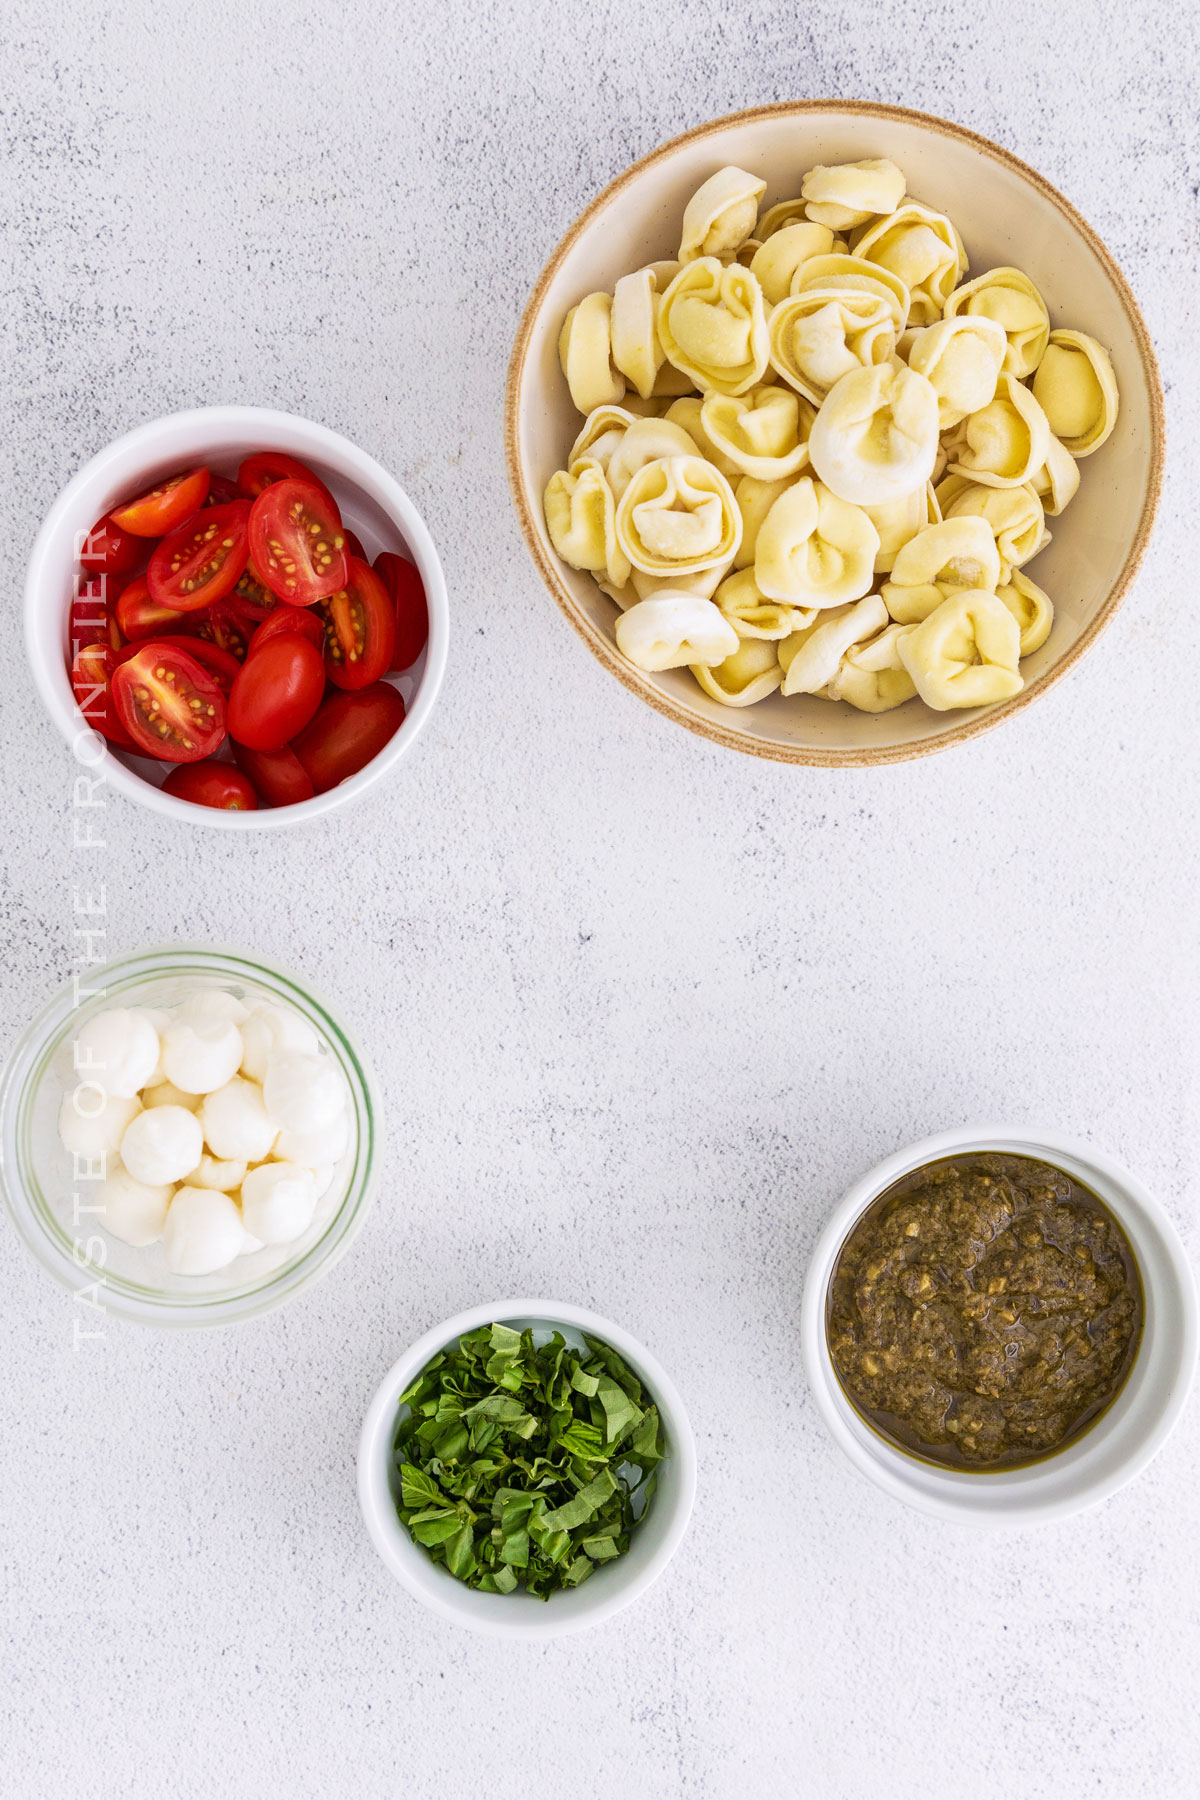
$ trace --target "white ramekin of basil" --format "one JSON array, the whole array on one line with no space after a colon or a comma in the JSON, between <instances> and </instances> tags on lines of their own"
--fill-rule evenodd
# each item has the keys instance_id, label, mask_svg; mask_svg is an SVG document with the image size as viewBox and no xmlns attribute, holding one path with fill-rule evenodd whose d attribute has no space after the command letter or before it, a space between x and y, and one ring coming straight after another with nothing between
<instances>
[{"instance_id":1,"label":"white ramekin of basil","mask_svg":"<svg viewBox=\"0 0 1200 1800\"><path fill-rule=\"evenodd\" d=\"M566 1302L510 1300L474 1307L426 1333L386 1374L364 1419L358 1458L358 1496L369 1534L385 1565L418 1599L442 1616L481 1633L529 1638L562 1636L598 1624L635 1600L663 1571L686 1532L696 1489L696 1445L681 1397L655 1357L619 1326Z\"/></svg>"}]
</instances>

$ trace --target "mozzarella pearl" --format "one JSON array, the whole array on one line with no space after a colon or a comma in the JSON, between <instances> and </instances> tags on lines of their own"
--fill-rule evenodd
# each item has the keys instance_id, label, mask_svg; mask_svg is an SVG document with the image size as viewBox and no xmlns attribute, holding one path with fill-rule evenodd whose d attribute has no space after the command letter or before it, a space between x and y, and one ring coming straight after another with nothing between
<instances>
[{"instance_id":1,"label":"mozzarella pearl","mask_svg":"<svg viewBox=\"0 0 1200 1800\"><path fill-rule=\"evenodd\" d=\"M252 1011L242 1027L243 1046L242 1073L260 1083L264 1080L268 1058L275 1052L285 1050L317 1054L319 1041L313 1028L300 1016L277 1006L265 1005Z\"/></svg>"},{"instance_id":2,"label":"mozzarella pearl","mask_svg":"<svg viewBox=\"0 0 1200 1800\"><path fill-rule=\"evenodd\" d=\"M276 1159L290 1161L313 1170L321 1164L334 1164L341 1158L347 1147L349 1132L347 1110L344 1105L332 1120L320 1129L309 1131L281 1130L272 1152Z\"/></svg>"},{"instance_id":3,"label":"mozzarella pearl","mask_svg":"<svg viewBox=\"0 0 1200 1800\"><path fill-rule=\"evenodd\" d=\"M292 1163L278 1162L263 1165L248 1172L241 1191L243 1219L247 1230L266 1244L287 1244L302 1234L311 1221L317 1200L316 1184L310 1171Z\"/></svg>"},{"instance_id":4,"label":"mozzarella pearl","mask_svg":"<svg viewBox=\"0 0 1200 1800\"><path fill-rule=\"evenodd\" d=\"M192 1112L197 1112L200 1108L202 1096L196 1094L186 1093L169 1081L164 1080L145 1090L142 1096L143 1104L147 1109L167 1105L179 1105Z\"/></svg>"},{"instance_id":5,"label":"mozzarella pearl","mask_svg":"<svg viewBox=\"0 0 1200 1800\"><path fill-rule=\"evenodd\" d=\"M345 1108L345 1095L339 1071L330 1059L301 1052L279 1051L269 1056L263 1087L267 1110L281 1129L312 1132L330 1125Z\"/></svg>"},{"instance_id":6,"label":"mozzarella pearl","mask_svg":"<svg viewBox=\"0 0 1200 1800\"><path fill-rule=\"evenodd\" d=\"M203 1134L198 1117L181 1107L163 1106L141 1112L128 1126L121 1140L121 1159L133 1179L152 1186L182 1180L198 1166L203 1152Z\"/></svg>"},{"instance_id":7,"label":"mozzarella pearl","mask_svg":"<svg viewBox=\"0 0 1200 1800\"><path fill-rule=\"evenodd\" d=\"M168 1079L186 1092L208 1094L223 1086L237 1073L243 1054L241 1034L233 1021L218 1018L181 1016L169 1026L163 1036L163 1066Z\"/></svg>"},{"instance_id":8,"label":"mozzarella pearl","mask_svg":"<svg viewBox=\"0 0 1200 1800\"><path fill-rule=\"evenodd\" d=\"M100 1208L101 1222L107 1231L125 1243L138 1248L150 1245L161 1237L173 1191L171 1184L147 1185L137 1180L123 1167L117 1166L98 1189L94 1204Z\"/></svg>"},{"instance_id":9,"label":"mozzarella pearl","mask_svg":"<svg viewBox=\"0 0 1200 1800\"><path fill-rule=\"evenodd\" d=\"M60 1139L67 1150L80 1157L92 1159L116 1153L129 1125L141 1111L141 1102L136 1096L122 1097L106 1093L95 1085L85 1082L62 1098L58 1121Z\"/></svg>"},{"instance_id":10,"label":"mozzarella pearl","mask_svg":"<svg viewBox=\"0 0 1200 1800\"><path fill-rule=\"evenodd\" d=\"M201 1275L213 1273L227 1266L243 1249L246 1236L238 1208L226 1193L185 1184L177 1190L168 1210L163 1231L163 1240L167 1264L173 1273L187 1275Z\"/></svg>"},{"instance_id":11,"label":"mozzarella pearl","mask_svg":"<svg viewBox=\"0 0 1200 1800\"><path fill-rule=\"evenodd\" d=\"M199 1165L188 1176L189 1185L232 1193L239 1188L245 1176L247 1165L244 1161L230 1160L220 1160L206 1153L201 1158Z\"/></svg>"},{"instance_id":12,"label":"mozzarella pearl","mask_svg":"<svg viewBox=\"0 0 1200 1800\"><path fill-rule=\"evenodd\" d=\"M261 1088L255 1083L234 1075L221 1089L206 1095L200 1110L200 1119L209 1148L216 1157L249 1163L263 1160L269 1155L278 1133L277 1123L268 1115Z\"/></svg>"},{"instance_id":13,"label":"mozzarella pearl","mask_svg":"<svg viewBox=\"0 0 1200 1800\"><path fill-rule=\"evenodd\" d=\"M112 1095L127 1098L136 1095L150 1080L159 1060L159 1037L151 1019L143 1011L115 1008L99 1012L84 1024L75 1039L74 1060L76 1071L83 1080L99 1082Z\"/></svg>"},{"instance_id":14,"label":"mozzarella pearl","mask_svg":"<svg viewBox=\"0 0 1200 1800\"><path fill-rule=\"evenodd\" d=\"M184 1002L181 1009L181 1016L217 1018L231 1021L239 1026L250 1016L250 1009L234 995L223 989L207 987L195 990Z\"/></svg>"}]
</instances>

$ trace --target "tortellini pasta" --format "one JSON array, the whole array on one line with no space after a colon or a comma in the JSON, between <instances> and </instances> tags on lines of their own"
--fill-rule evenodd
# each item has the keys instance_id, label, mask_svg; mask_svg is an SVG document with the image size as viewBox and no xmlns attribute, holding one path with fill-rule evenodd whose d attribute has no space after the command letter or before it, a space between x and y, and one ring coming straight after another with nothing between
<instances>
[{"instance_id":1,"label":"tortellini pasta","mask_svg":"<svg viewBox=\"0 0 1200 1800\"><path fill-rule=\"evenodd\" d=\"M854 600L869 592L874 576L874 560L879 541L875 528L861 508L845 502L820 483L804 477L788 488L772 505L757 534L753 578L764 596L787 604L824 608Z\"/></svg>"},{"instance_id":2,"label":"tortellini pasta","mask_svg":"<svg viewBox=\"0 0 1200 1800\"><path fill-rule=\"evenodd\" d=\"M755 229L759 202L766 188L766 182L734 166L729 166L712 175L697 191L685 207L678 261L685 263L704 257L724 258L733 255Z\"/></svg>"},{"instance_id":3,"label":"tortellini pasta","mask_svg":"<svg viewBox=\"0 0 1200 1800\"><path fill-rule=\"evenodd\" d=\"M761 379L768 361L767 325L762 291L753 273L737 264L723 265L714 257L701 257L683 267L665 292L659 311L659 336L669 362L703 391L740 395Z\"/></svg>"},{"instance_id":4,"label":"tortellini pasta","mask_svg":"<svg viewBox=\"0 0 1200 1800\"><path fill-rule=\"evenodd\" d=\"M966 590L951 595L921 623L909 627L897 640L899 655L922 700L934 710L989 704L1014 696L1024 685L1018 669L1021 630L1013 613L992 591Z\"/></svg>"},{"instance_id":5,"label":"tortellini pasta","mask_svg":"<svg viewBox=\"0 0 1200 1800\"><path fill-rule=\"evenodd\" d=\"M902 497L931 478L938 447L938 396L927 379L893 358L890 362L846 373L832 388L820 408L809 438L809 457L816 474L838 497L858 505L879 505Z\"/></svg>"},{"instance_id":6,"label":"tortellini pasta","mask_svg":"<svg viewBox=\"0 0 1200 1800\"><path fill-rule=\"evenodd\" d=\"M1108 354L1094 338L1075 330L1052 330L1046 349L1033 378L1032 391L1045 413L1051 430L1074 458L1093 453L1108 439L1117 421L1119 402L1115 375Z\"/></svg>"},{"instance_id":7,"label":"tortellini pasta","mask_svg":"<svg viewBox=\"0 0 1200 1800\"><path fill-rule=\"evenodd\" d=\"M730 486L717 470L697 455L676 455L649 462L632 477L616 509L617 543L631 566L652 575L688 574L727 560L735 553L741 538L741 518Z\"/></svg>"},{"instance_id":8,"label":"tortellini pasta","mask_svg":"<svg viewBox=\"0 0 1200 1800\"><path fill-rule=\"evenodd\" d=\"M995 704L1021 691L1020 659L1041 650L1055 626L1052 600L1024 571L1079 488L1080 460L1101 447L1119 422L1119 392L1107 350L1082 330L1055 328L1041 292L1025 271L1006 264L968 279L968 254L951 218L908 193L905 173L887 158L867 156L802 172L798 191L763 208L765 180L732 164L710 175L686 205L676 255L635 268L572 307L560 330L559 361L583 426L545 490L545 528L554 551L612 598L618 648L647 672L685 667L719 706L842 704L871 714L918 701L939 710Z\"/></svg>"},{"instance_id":9,"label":"tortellini pasta","mask_svg":"<svg viewBox=\"0 0 1200 1800\"><path fill-rule=\"evenodd\" d=\"M678 667L721 664L738 650L739 640L733 628L711 601L687 592L665 591L624 611L615 626L616 645L632 664L647 672L659 672Z\"/></svg>"}]
</instances>

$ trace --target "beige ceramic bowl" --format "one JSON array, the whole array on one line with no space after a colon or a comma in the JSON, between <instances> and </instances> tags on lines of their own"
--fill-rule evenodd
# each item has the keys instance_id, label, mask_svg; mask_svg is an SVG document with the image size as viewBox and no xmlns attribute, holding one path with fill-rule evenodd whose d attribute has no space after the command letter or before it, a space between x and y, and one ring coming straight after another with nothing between
<instances>
[{"instance_id":1,"label":"beige ceramic bowl","mask_svg":"<svg viewBox=\"0 0 1200 1800\"><path fill-rule=\"evenodd\" d=\"M1026 707L1074 664L1113 616L1145 553L1161 486L1164 445L1162 395L1154 352L1130 288L1102 242L1070 204L1034 170L972 131L928 115L866 103L811 101L765 107L721 119L676 138L636 163L597 198L555 249L524 314L510 366L505 416L509 477L525 537L546 585L595 655L627 686L659 710L711 741L777 760L824 765L880 763L907 759L963 742ZM918 701L878 716L810 697L772 698L743 710L724 707L706 697L686 670L647 675L619 656L614 639L615 608L586 574L569 569L553 552L542 514L542 493L551 474L562 465L581 424L557 362L557 339L565 312L589 291L611 290L620 274L676 252L683 207L703 179L732 162L768 180L763 206L798 194L801 175L809 166L887 156L906 172L911 193L951 216L966 241L971 277L1000 264L1016 264L1029 274L1047 300L1053 325L1083 329L1110 349L1122 406L1115 431L1101 450L1085 459L1078 494L1061 517L1049 521L1054 539L1030 567L1033 578L1052 595L1056 618L1048 643L1021 664L1027 685L1016 699L990 708L935 714Z\"/></svg>"}]
</instances>

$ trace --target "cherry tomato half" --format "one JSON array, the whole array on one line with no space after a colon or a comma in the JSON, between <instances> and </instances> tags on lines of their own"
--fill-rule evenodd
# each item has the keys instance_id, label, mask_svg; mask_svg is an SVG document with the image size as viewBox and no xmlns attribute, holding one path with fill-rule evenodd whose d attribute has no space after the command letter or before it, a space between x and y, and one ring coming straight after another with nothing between
<instances>
[{"instance_id":1,"label":"cherry tomato half","mask_svg":"<svg viewBox=\"0 0 1200 1800\"><path fill-rule=\"evenodd\" d=\"M180 525L205 502L210 483L210 471L202 467L174 476L112 511L110 518L120 529L141 538L163 536Z\"/></svg>"},{"instance_id":2,"label":"cherry tomato half","mask_svg":"<svg viewBox=\"0 0 1200 1800\"><path fill-rule=\"evenodd\" d=\"M243 499L221 506L204 509L166 536L153 552L146 572L150 595L158 604L182 611L191 611L206 607L230 593L246 565L248 554L247 528L251 506Z\"/></svg>"},{"instance_id":3,"label":"cherry tomato half","mask_svg":"<svg viewBox=\"0 0 1200 1800\"><path fill-rule=\"evenodd\" d=\"M396 614L395 644L390 668L397 672L407 669L415 663L427 641L429 624L426 596L419 571L408 559L390 552L383 552L375 559L374 570L382 580L392 599Z\"/></svg>"},{"instance_id":4,"label":"cherry tomato half","mask_svg":"<svg viewBox=\"0 0 1200 1800\"><path fill-rule=\"evenodd\" d=\"M249 552L264 583L283 600L306 606L331 595L347 585L348 561L340 515L326 491L309 482L289 478L271 483L253 503L249 524Z\"/></svg>"},{"instance_id":5,"label":"cherry tomato half","mask_svg":"<svg viewBox=\"0 0 1200 1800\"><path fill-rule=\"evenodd\" d=\"M324 642L324 626L320 617L315 611L278 601L273 610L254 632L251 641L251 649L254 653L279 633L296 632L303 636L317 648L322 650Z\"/></svg>"},{"instance_id":6,"label":"cherry tomato half","mask_svg":"<svg viewBox=\"0 0 1200 1800\"><path fill-rule=\"evenodd\" d=\"M211 675L227 701L240 666L239 662L230 652L198 636L163 635L155 637L150 643L136 642L126 646L116 654L115 662L118 666L151 644L181 650L198 662Z\"/></svg>"},{"instance_id":7,"label":"cherry tomato half","mask_svg":"<svg viewBox=\"0 0 1200 1800\"><path fill-rule=\"evenodd\" d=\"M70 639L76 650L92 644L101 644L115 651L121 648L125 640L109 601L114 584L104 575L79 582L71 608L70 621Z\"/></svg>"},{"instance_id":8,"label":"cherry tomato half","mask_svg":"<svg viewBox=\"0 0 1200 1800\"><path fill-rule=\"evenodd\" d=\"M114 652L105 645L93 644L82 648L75 658L71 671L71 680L76 702L87 723L116 747L131 749L135 748L132 738L121 723L113 706L111 682L115 661Z\"/></svg>"},{"instance_id":9,"label":"cherry tomato half","mask_svg":"<svg viewBox=\"0 0 1200 1800\"><path fill-rule=\"evenodd\" d=\"M287 745L275 753L254 751L231 740L234 757L239 767L250 780L261 800L270 808L295 804L314 798L315 789L311 780L294 752Z\"/></svg>"},{"instance_id":10,"label":"cherry tomato half","mask_svg":"<svg viewBox=\"0 0 1200 1800\"><path fill-rule=\"evenodd\" d=\"M236 607L232 598L216 602L199 617L196 629L198 637L229 653L239 664L244 661L256 629Z\"/></svg>"},{"instance_id":11,"label":"cherry tomato half","mask_svg":"<svg viewBox=\"0 0 1200 1800\"><path fill-rule=\"evenodd\" d=\"M224 476L213 473L210 477L209 491L203 504L207 507L227 504L243 497L235 482Z\"/></svg>"},{"instance_id":12,"label":"cherry tomato half","mask_svg":"<svg viewBox=\"0 0 1200 1800\"><path fill-rule=\"evenodd\" d=\"M395 609L384 584L366 563L351 556L348 586L317 606L325 626L324 654L327 677L337 687L352 691L369 685L387 672L392 660L395 635Z\"/></svg>"},{"instance_id":13,"label":"cherry tomato half","mask_svg":"<svg viewBox=\"0 0 1200 1800\"><path fill-rule=\"evenodd\" d=\"M162 785L165 792L192 803L217 809L245 811L258 809L258 798L247 776L229 762L206 760L201 762L182 765L172 770Z\"/></svg>"},{"instance_id":14,"label":"cherry tomato half","mask_svg":"<svg viewBox=\"0 0 1200 1800\"><path fill-rule=\"evenodd\" d=\"M168 634L189 634L198 629L194 615L159 605L150 598L147 582L144 576L138 576L124 588L117 602L116 620L125 637L130 640L148 639Z\"/></svg>"},{"instance_id":15,"label":"cherry tomato half","mask_svg":"<svg viewBox=\"0 0 1200 1800\"><path fill-rule=\"evenodd\" d=\"M309 776L317 793L328 791L372 761L399 728L405 716L404 700L396 689L383 681L364 689L330 694L311 722L293 741L291 747Z\"/></svg>"},{"instance_id":16,"label":"cherry tomato half","mask_svg":"<svg viewBox=\"0 0 1200 1800\"><path fill-rule=\"evenodd\" d=\"M86 571L93 574L126 575L133 571L144 552L144 545L134 536L116 525L110 515L96 522L83 541L78 560Z\"/></svg>"},{"instance_id":17,"label":"cherry tomato half","mask_svg":"<svg viewBox=\"0 0 1200 1800\"><path fill-rule=\"evenodd\" d=\"M230 736L251 750L274 751L282 749L312 718L320 704L325 688L324 664L320 652L302 635L287 631L276 636L247 659L239 671L230 699L228 717Z\"/></svg>"},{"instance_id":18,"label":"cherry tomato half","mask_svg":"<svg viewBox=\"0 0 1200 1800\"><path fill-rule=\"evenodd\" d=\"M137 747L154 756L173 762L196 762L209 755L225 737L226 701L214 679L189 652L160 642L147 643L112 672L112 695L115 712Z\"/></svg>"},{"instance_id":19,"label":"cherry tomato half","mask_svg":"<svg viewBox=\"0 0 1200 1800\"><path fill-rule=\"evenodd\" d=\"M337 507L331 492L313 471L302 462L282 452L264 451L253 455L243 461L238 470L237 484L239 492L253 501L269 486L286 479L298 479L318 488L336 514Z\"/></svg>"}]
</instances>

